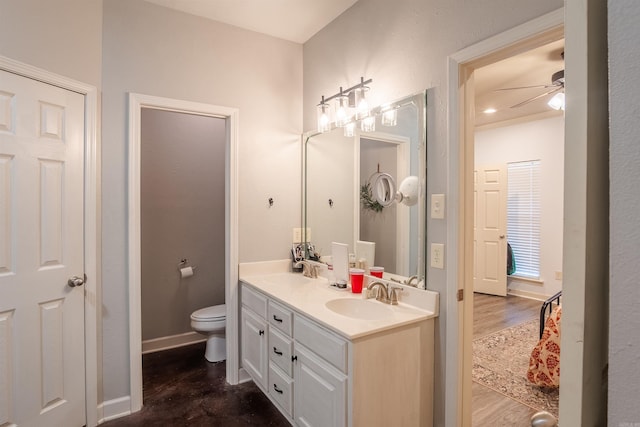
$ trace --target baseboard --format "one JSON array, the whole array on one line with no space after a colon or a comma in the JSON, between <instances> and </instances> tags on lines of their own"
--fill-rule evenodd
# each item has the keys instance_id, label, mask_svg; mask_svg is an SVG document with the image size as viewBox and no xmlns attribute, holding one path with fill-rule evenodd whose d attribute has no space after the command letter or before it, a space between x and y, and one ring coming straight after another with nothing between
<instances>
[{"instance_id":1,"label":"baseboard","mask_svg":"<svg viewBox=\"0 0 640 427\"><path fill-rule=\"evenodd\" d=\"M510 295L536 300L543 302L544 301L550 297L544 294L533 292L516 289L509 289L507 293Z\"/></svg>"},{"instance_id":2,"label":"baseboard","mask_svg":"<svg viewBox=\"0 0 640 427\"><path fill-rule=\"evenodd\" d=\"M109 400L98 405L98 424L101 424L107 421L126 416L131 414L131 400L129 395L115 399Z\"/></svg>"},{"instance_id":3,"label":"baseboard","mask_svg":"<svg viewBox=\"0 0 640 427\"><path fill-rule=\"evenodd\" d=\"M194 331L185 333L142 341L142 354L146 354L193 344L206 341L206 337Z\"/></svg>"}]
</instances>

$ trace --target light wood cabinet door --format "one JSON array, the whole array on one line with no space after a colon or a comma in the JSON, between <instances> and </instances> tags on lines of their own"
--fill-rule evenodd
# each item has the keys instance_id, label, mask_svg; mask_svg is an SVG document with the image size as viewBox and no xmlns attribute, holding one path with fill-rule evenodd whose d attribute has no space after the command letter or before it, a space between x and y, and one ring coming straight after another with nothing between
<instances>
[{"instance_id":1,"label":"light wood cabinet door","mask_svg":"<svg viewBox=\"0 0 640 427\"><path fill-rule=\"evenodd\" d=\"M242 337L241 342L242 366L251 376L256 383L264 389L265 388L268 375L267 330L267 322L263 319L254 314L251 310L243 307L241 319L241 333Z\"/></svg>"},{"instance_id":2,"label":"light wood cabinet door","mask_svg":"<svg viewBox=\"0 0 640 427\"><path fill-rule=\"evenodd\" d=\"M294 416L297 426L314 427L336 427L345 426L347 422L346 412L347 382L347 376L324 361L312 352L301 345L297 344L294 351L295 362L294 373L295 384L294 389Z\"/></svg>"}]
</instances>

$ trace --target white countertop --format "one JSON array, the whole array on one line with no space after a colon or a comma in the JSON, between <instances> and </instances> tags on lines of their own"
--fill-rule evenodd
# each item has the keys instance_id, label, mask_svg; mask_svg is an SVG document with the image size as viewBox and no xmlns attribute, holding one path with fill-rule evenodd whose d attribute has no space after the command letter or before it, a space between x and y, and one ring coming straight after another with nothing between
<instances>
[{"instance_id":1,"label":"white countertop","mask_svg":"<svg viewBox=\"0 0 640 427\"><path fill-rule=\"evenodd\" d=\"M431 310L416 307L402 302L402 292L399 298L401 302L397 305L390 305L370 299L368 301L374 304L383 304L385 314L381 318L372 320L359 319L342 315L327 308L326 303L332 300L341 298L354 299L363 299L362 294L355 294L348 290L341 290L330 286L327 280L323 278L313 279L304 277L299 273L283 272L276 268L244 268L240 268L240 280L279 302L306 315L340 335L348 339L353 340L375 333L404 325L437 317L437 293L434 299L436 306ZM417 292L429 292L421 289Z\"/></svg>"}]
</instances>

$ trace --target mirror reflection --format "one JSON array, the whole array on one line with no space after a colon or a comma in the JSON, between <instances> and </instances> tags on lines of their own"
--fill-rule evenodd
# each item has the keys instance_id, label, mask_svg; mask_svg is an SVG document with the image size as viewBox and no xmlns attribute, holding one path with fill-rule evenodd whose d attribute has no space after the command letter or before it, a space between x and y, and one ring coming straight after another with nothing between
<instances>
[{"instance_id":1,"label":"mirror reflection","mask_svg":"<svg viewBox=\"0 0 640 427\"><path fill-rule=\"evenodd\" d=\"M374 266L384 267L384 278L403 281L424 288L425 278L425 267L426 155L425 91L375 109L375 130L364 132L357 126L353 136L346 138L344 128L334 127L326 133L310 132L303 135L303 220L304 240L324 260L330 260L332 242L346 243L349 247L350 262L368 268Z\"/></svg>"}]
</instances>

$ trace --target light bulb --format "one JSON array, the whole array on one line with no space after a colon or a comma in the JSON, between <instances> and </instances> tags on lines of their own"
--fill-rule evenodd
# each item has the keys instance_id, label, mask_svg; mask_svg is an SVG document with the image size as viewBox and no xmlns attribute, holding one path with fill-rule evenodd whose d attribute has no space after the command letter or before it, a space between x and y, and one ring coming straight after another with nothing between
<instances>
[{"instance_id":1,"label":"light bulb","mask_svg":"<svg viewBox=\"0 0 640 427\"><path fill-rule=\"evenodd\" d=\"M356 99L357 103L356 112L356 119L360 120L370 115L370 111L368 102L366 98L365 94L368 89L367 87L363 87L357 90L356 95L357 95Z\"/></svg>"},{"instance_id":2,"label":"light bulb","mask_svg":"<svg viewBox=\"0 0 640 427\"><path fill-rule=\"evenodd\" d=\"M340 96L336 98L335 111L335 122L337 127L343 127L350 121L350 117L348 103L348 96Z\"/></svg>"},{"instance_id":3,"label":"light bulb","mask_svg":"<svg viewBox=\"0 0 640 427\"><path fill-rule=\"evenodd\" d=\"M565 108L565 95L563 92L559 92L550 99L547 105L556 110L564 110Z\"/></svg>"},{"instance_id":4,"label":"light bulb","mask_svg":"<svg viewBox=\"0 0 640 427\"><path fill-rule=\"evenodd\" d=\"M329 109L329 105L325 103L320 103L317 108L317 132L324 133L329 131L331 127L330 125L331 123Z\"/></svg>"}]
</instances>

